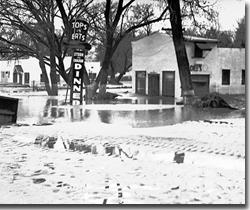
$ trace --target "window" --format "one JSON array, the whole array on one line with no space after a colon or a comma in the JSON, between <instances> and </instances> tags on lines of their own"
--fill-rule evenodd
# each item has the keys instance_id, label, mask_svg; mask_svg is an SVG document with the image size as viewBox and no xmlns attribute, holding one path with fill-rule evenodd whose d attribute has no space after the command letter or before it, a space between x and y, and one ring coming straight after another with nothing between
<instances>
[{"instance_id":1,"label":"window","mask_svg":"<svg viewBox=\"0 0 250 210\"><path fill-rule=\"evenodd\" d=\"M30 74L27 72L25 72L24 75L24 82L25 84L29 84L30 78Z\"/></svg>"},{"instance_id":2,"label":"window","mask_svg":"<svg viewBox=\"0 0 250 210\"><path fill-rule=\"evenodd\" d=\"M242 71L241 84L244 85L245 85L245 70L243 69Z\"/></svg>"},{"instance_id":3,"label":"window","mask_svg":"<svg viewBox=\"0 0 250 210\"><path fill-rule=\"evenodd\" d=\"M13 83L17 83L17 73L14 72L13 75Z\"/></svg>"},{"instance_id":4,"label":"window","mask_svg":"<svg viewBox=\"0 0 250 210\"><path fill-rule=\"evenodd\" d=\"M203 50L200 48L199 48L197 44L195 44L194 55L194 57L198 58L202 58L203 56Z\"/></svg>"},{"instance_id":5,"label":"window","mask_svg":"<svg viewBox=\"0 0 250 210\"><path fill-rule=\"evenodd\" d=\"M230 85L230 70L228 69L223 69L222 72L222 85Z\"/></svg>"},{"instance_id":6,"label":"window","mask_svg":"<svg viewBox=\"0 0 250 210\"><path fill-rule=\"evenodd\" d=\"M1 78L9 78L10 76L10 72L8 71L2 71L1 74Z\"/></svg>"},{"instance_id":7,"label":"window","mask_svg":"<svg viewBox=\"0 0 250 210\"><path fill-rule=\"evenodd\" d=\"M145 95L146 93L146 71L136 71L136 93Z\"/></svg>"}]
</instances>

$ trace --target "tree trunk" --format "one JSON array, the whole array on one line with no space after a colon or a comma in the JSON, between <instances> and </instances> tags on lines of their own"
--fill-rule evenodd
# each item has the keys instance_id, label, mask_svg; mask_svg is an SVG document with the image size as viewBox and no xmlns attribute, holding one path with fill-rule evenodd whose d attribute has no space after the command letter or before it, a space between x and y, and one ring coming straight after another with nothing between
<instances>
[{"instance_id":1,"label":"tree trunk","mask_svg":"<svg viewBox=\"0 0 250 210\"><path fill-rule=\"evenodd\" d=\"M116 79L116 82L119 83L121 79L126 73L127 71L128 73L128 69L132 66L132 64L128 64L130 65L126 66L127 62L127 58L126 57L125 64L123 72L120 73Z\"/></svg>"},{"instance_id":2,"label":"tree trunk","mask_svg":"<svg viewBox=\"0 0 250 210\"><path fill-rule=\"evenodd\" d=\"M189 63L187 55L183 36L182 29L182 21L181 17L180 4L179 0L168 0L170 15L170 20L172 31L173 41L174 43L177 60L178 65L181 84L182 94L184 101L185 104L190 102L191 99L192 101L192 96L194 96L194 92L192 84L190 71L189 67Z\"/></svg>"},{"instance_id":3,"label":"tree trunk","mask_svg":"<svg viewBox=\"0 0 250 210\"><path fill-rule=\"evenodd\" d=\"M115 78L115 71L113 63L113 62L111 59L110 65L111 69L110 80L110 84L117 84Z\"/></svg>"},{"instance_id":4,"label":"tree trunk","mask_svg":"<svg viewBox=\"0 0 250 210\"><path fill-rule=\"evenodd\" d=\"M120 73L116 79L116 82L119 83L122 78L125 74L123 71L122 73Z\"/></svg>"},{"instance_id":5,"label":"tree trunk","mask_svg":"<svg viewBox=\"0 0 250 210\"><path fill-rule=\"evenodd\" d=\"M63 59L60 57L58 58L59 70L60 74L64 80L68 85L70 85L70 81L69 76L66 72L64 65Z\"/></svg>"},{"instance_id":6,"label":"tree trunk","mask_svg":"<svg viewBox=\"0 0 250 210\"><path fill-rule=\"evenodd\" d=\"M56 71L56 65L55 54L55 50L51 48L50 53L50 72L51 88L51 95L53 96L57 96L58 94L57 76Z\"/></svg>"},{"instance_id":7,"label":"tree trunk","mask_svg":"<svg viewBox=\"0 0 250 210\"><path fill-rule=\"evenodd\" d=\"M51 95L56 96L58 95L58 89L56 67L56 54L55 50L56 48L55 41L55 37L54 32L55 34L54 21L54 4L53 0L51 0L51 24L49 30L50 28L50 32L51 33L47 34L48 40L49 45L50 43L50 71L51 89Z\"/></svg>"},{"instance_id":8,"label":"tree trunk","mask_svg":"<svg viewBox=\"0 0 250 210\"><path fill-rule=\"evenodd\" d=\"M48 76L46 70L45 64L43 58L39 58L39 65L41 69L45 85L45 88L49 96L51 95L51 90Z\"/></svg>"},{"instance_id":9,"label":"tree trunk","mask_svg":"<svg viewBox=\"0 0 250 210\"><path fill-rule=\"evenodd\" d=\"M85 86L86 86L90 85L90 81L89 76L86 69L85 64L83 67L83 82Z\"/></svg>"},{"instance_id":10,"label":"tree trunk","mask_svg":"<svg viewBox=\"0 0 250 210\"><path fill-rule=\"evenodd\" d=\"M107 41L107 45L104 57L104 60L103 60L101 69L95 81L95 87L94 91L96 91L98 87L99 83L100 84L98 96L99 99L105 98L106 90L107 81L108 77L108 72L109 66L111 62L112 54L112 45L113 43L112 38L108 38Z\"/></svg>"}]
</instances>

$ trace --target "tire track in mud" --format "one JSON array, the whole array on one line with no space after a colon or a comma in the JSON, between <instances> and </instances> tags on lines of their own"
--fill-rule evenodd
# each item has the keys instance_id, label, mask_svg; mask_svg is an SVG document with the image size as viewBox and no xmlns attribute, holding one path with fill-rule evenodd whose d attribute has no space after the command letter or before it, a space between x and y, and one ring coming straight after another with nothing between
<instances>
[{"instance_id":1,"label":"tire track in mud","mask_svg":"<svg viewBox=\"0 0 250 210\"><path fill-rule=\"evenodd\" d=\"M122 146L123 145L131 147L136 146L142 146L149 147L153 148L157 150L162 149L171 152L179 151L188 152L199 152L203 153L235 157L240 158L245 158L245 149L244 145L238 144L240 145L232 145L221 142L215 143L216 142L211 143L207 142L201 142L191 139L182 138L162 137L155 137L140 135L130 135L132 136L120 137L104 136L89 137L87 136L82 139L87 142L92 141L94 145L95 141L107 142L111 145L118 146Z\"/></svg>"},{"instance_id":2,"label":"tire track in mud","mask_svg":"<svg viewBox=\"0 0 250 210\"><path fill-rule=\"evenodd\" d=\"M171 138L158 137L136 136L131 136L130 138L130 142L126 142L129 144L135 144L132 142L136 142L136 145L152 147L156 149L164 149L164 150L173 152L174 151L193 152L197 152L227 156L233 156L239 158L245 158L245 149L243 145L234 145L232 148L232 145L227 144L218 142L217 144L213 143L203 142L199 142L191 139Z\"/></svg>"}]
</instances>

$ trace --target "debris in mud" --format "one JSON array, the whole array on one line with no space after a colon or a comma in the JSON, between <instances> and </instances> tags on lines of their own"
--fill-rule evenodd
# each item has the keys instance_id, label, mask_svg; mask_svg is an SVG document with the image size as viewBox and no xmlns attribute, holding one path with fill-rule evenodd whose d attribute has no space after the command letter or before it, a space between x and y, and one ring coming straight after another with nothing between
<instances>
[{"instance_id":1,"label":"debris in mud","mask_svg":"<svg viewBox=\"0 0 250 210\"><path fill-rule=\"evenodd\" d=\"M107 92L103 94L97 94L95 98L93 99L98 100L112 100L119 96L118 94L109 92Z\"/></svg>"},{"instance_id":2,"label":"debris in mud","mask_svg":"<svg viewBox=\"0 0 250 210\"><path fill-rule=\"evenodd\" d=\"M45 135L40 135L36 137L35 142L34 144L39 145L45 147L47 146L49 148L54 148L54 144L56 143L57 139L57 137L51 136L52 137Z\"/></svg>"},{"instance_id":3,"label":"debris in mud","mask_svg":"<svg viewBox=\"0 0 250 210\"><path fill-rule=\"evenodd\" d=\"M46 181L46 179L42 178L36 178L32 179L34 184L38 184L42 183Z\"/></svg>"},{"instance_id":4,"label":"debris in mud","mask_svg":"<svg viewBox=\"0 0 250 210\"><path fill-rule=\"evenodd\" d=\"M31 126L29 124L23 123L17 123L12 126L15 126L19 127L26 126Z\"/></svg>"},{"instance_id":5,"label":"debris in mud","mask_svg":"<svg viewBox=\"0 0 250 210\"><path fill-rule=\"evenodd\" d=\"M105 143L104 145L105 151L105 153L109 155L110 156L115 154L115 146L113 146L109 144Z\"/></svg>"},{"instance_id":6,"label":"debris in mud","mask_svg":"<svg viewBox=\"0 0 250 210\"><path fill-rule=\"evenodd\" d=\"M82 139L76 139L72 141L69 144L69 150L77 151L86 153L90 153L92 151L91 147L92 149L92 145L89 145L83 142L86 142Z\"/></svg>"},{"instance_id":7,"label":"debris in mud","mask_svg":"<svg viewBox=\"0 0 250 210\"><path fill-rule=\"evenodd\" d=\"M40 135L36 137L34 144L37 144L42 145L43 142L46 142L49 137L50 136L44 135Z\"/></svg>"},{"instance_id":8,"label":"debris in mud","mask_svg":"<svg viewBox=\"0 0 250 210\"><path fill-rule=\"evenodd\" d=\"M209 123L222 124L228 124L233 125L233 123L230 123L225 121L221 121L209 120L203 120L203 122Z\"/></svg>"},{"instance_id":9,"label":"debris in mud","mask_svg":"<svg viewBox=\"0 0 250 210\"><path fill-rule=\"evenodd\" d=\"M111 156L113 155L117 157L121 157L124 156L131 159L136 160L135 156L139 155L139 151L136 151L132 154L130 154L119 146L120 145L115 145L107 143L102 144L104 145L98 144L94 144L90 142L88 142L84 139L79 139L67 140L63 139L60 135L59 137L44 135L40 135L36 137L34 144L43 147L54 148L59 149L57 148L61 145L62 149L64 150L68 150L81 152L95 154L93 155L102 154L108 154L106 155Z\"/></svg>"},{"instance_id":10,"label":"debris in mud","mask_svg":"<svg viewBox=\"0 0 250 210\"><path fill-rule=\"evenodd\" d=\"M184 152L175 152L174 161L179 164L179 163L183 163L184 162L184 158L185 154Z\"/></svg>"},{"instance_id":11,"label":"debris in mud","mask_svg":"<svg viewBox=\"0 0 250 210\"><path fill-rule=\"evenodd\" d=\"M42 123L38 123L32 125L34 126L47 126L52 125L54 124L49 122L46 122Z\"/></svg>"},{"instance_id":12,"label":"debris in mud","mask_svg":"<svg viewBox=\"0 0 250 210\"><path fill-rule=\"evenodd\" d=\"M217 93L212 93L207 95L202 97L203 98L196 98L193 103L194 106L206 108L206 107L217 108L227 108L235 110L237 110L238 109L231 106Z\"/></svg>"},{"instance_id":13,"label":"debris in mud","mask_svg":"<svg viewBox=\"0 0 250 210\"><path fill-rule=\"evenodd\" d=\"M175 187L172 187L171 190L175 190L179 189L179 186Z\"/></svg>"}]
</instances>

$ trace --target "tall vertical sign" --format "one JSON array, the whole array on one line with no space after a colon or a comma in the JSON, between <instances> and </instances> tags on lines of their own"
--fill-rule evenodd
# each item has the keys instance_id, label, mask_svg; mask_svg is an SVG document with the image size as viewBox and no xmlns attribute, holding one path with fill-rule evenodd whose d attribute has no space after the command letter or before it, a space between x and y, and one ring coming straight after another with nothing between
<instances>
[{"instance_id":1,"label":"tall vertical sign","mask_svg":"<svg viewBox=\"0 0 250 210\"><path fill-rule=\"evenodd\" d=\"M73 101L77 100L81 102L79 103L82 104L82 99L83 81L83 77L84 59L84 51L76 50L74 50L72 62L73 71L72 72L71 90L70 99L70 104L73 104Z\"/></svg>"},{"instance_id":2,"label":"tall vertical sign","mask_svg":"<svg viewBox=\"0 0 250 210\"><path fill-rule=\"evenodd\" d=\"M70 100L70 104L73 104L74 101L79 101L81 105L82 104L82 100L83 80L84 62L85 58L85 53L86 49L81 46L85 43L86 39L86 36L89 25L86 21L82 20L76 20L72 22L72 30L71 42L72 48L75 48L73 53L72 64L72 76L71 87Z\"/></svg>"}]
</instances>

